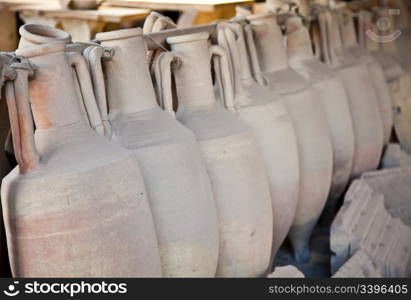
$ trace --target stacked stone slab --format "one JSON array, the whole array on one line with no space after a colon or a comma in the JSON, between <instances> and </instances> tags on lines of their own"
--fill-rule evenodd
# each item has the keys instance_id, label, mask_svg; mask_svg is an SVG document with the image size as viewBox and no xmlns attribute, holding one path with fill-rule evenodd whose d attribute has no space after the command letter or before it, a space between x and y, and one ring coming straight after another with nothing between
<instances>
[{"instance_id":1,"label":"stacked stone slab","mask_svg":"<svg viewBox=\"0 0 411 300\"><path fill-rule=\"evenodd\" d=\"M389 213L395 218L401 219L407 226L411 228L411 203L410 199L411 191L411 167L404 168L396 168L367 173L363 175L362 180L376 192L383 195L384 197L385 206Z\"/></svg>"},{"instance_id":2,"label":"stacked stone slab","mask_svg":"<svg viewBox=\"0 0 411 300\"><path fill-rule=\"evenodd\" d=\"M369 256L363 251L359 250L331 277L336 278L381 278L382 276L381 272L380 272L375 264Z\"/></svg>"},{"instance_id":3,"label":"stacked stone slab","mask_svg":"<svg viewBox=\"0 0 411 300\"><path fill-rule=\"evenodd\" d=\"M377 172L367 173L353 183L346 195L344 204L338 214L332 225L331 231L330 244L333 255L331 259L332 274L334 273L351 257L358 251L363 251L372 259L384 277L403 277L411 275L411 229L409 219L409 212L410 207L406 200L406 190L404 194L402 189L408 189L407 184L411 179L411 168L405 169L400 168Z\"/></svg>"},{"instance_id":4,"label":"stacked stone slab","mask_svg":"<svg viewBox=\"0 0 411 300\"><path fill-rule=\"evenodd\" d=\"M399 144L395 143L390 143L392 144L387 145L382 161L382 168L386 169L387 168L391 168L403 166L403 167L407 166L411 166L411 155L410 155L403 150Z\"/></svg>"}]
</instances>

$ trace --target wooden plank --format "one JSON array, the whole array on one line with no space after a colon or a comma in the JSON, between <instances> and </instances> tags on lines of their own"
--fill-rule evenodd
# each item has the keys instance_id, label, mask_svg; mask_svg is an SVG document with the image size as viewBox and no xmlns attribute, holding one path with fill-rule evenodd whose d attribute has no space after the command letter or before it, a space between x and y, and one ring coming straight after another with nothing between
<instances>
[{"instance_id":1,"label":"wooden plank","mask_svg":"<svg viewBox=\"0 0 411 300\"><path fill-rule=\"evenodd\" d=\"M2 9L0 5L0 51L14 51L17 46L18 37L17 32L17 23L15 13L7 9L8 8Z\"/></svg>"},{"instance_id":2,"label":"wooden plank","mask_svg":"<svg viewBox=\"0 0 411 300\"><path fill-rule=\"evenodd\" d=\"M49 4L56 1L50 0L52 1L48 0L0 0L0 7L2 6L13 7L21 5L36 4Z\"/></svg>"},{"instance_id":3,"label":"wooden plank","mask_svg":"<svg viewBox=\"0 0 411 300\"><path fill-rule=\"evenodd\" d=\"M106 0L103 6L108 5L112 6L131 7L141 7L150 9L155 10L176 10L180 11L191 10L195 10L204 12L208 11L209 12L215 11L214 10L219 7L241 5L247 4L250 5L255 1L253 0L170 0Z\"/></svg>"},{"instance_id":4,"label":"wooden plank","mask_svg":"<svg viewBox=\"0 0 411 300\"><path fill-rule=\"evenodd\" d=\"M137 20L145 18L149 14L150 10L145 9L125 8L103 7L97 10L74 10L63 8L54 4L52 5L23 5L13 8L13 10L19 12L24 15L34 15L41 16L45 18L51 18L66 19L79 20L98 21L116 23L121 23L130 20Z\"/></svg>"}]
</instances>

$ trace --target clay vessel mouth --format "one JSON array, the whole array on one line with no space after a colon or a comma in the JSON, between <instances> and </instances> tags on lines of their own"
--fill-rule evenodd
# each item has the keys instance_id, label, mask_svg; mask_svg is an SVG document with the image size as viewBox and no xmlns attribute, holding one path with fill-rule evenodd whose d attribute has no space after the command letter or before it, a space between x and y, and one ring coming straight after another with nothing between
<instances>
[{"instance_id":1,"label":"clay vessel mouth","mask_svg":"<svg viewBox=\"0 0 411 300\"><path fill-rule=\"evenodd\" d=\"M101 42L114 40L131 38L136 37L142 36L143 32L141 28L128 28L130 29L125 29L106 32L98 33L96 35L96 40Z\"/></svg>"},{"instance_id":2,"label":"clay vessel mouth","mask_svg":"<svg viewBox=\"0 0 411 300\"><path fill-rule=\"evenodd\" d=\"M209 33L207 32L197 32L199 33L195 33L183 35L168 37L166 40L168 44L175 44L182 43L193 42L201 40L207 40L209 37Z\"/></svg>"},{"instance_id":3,"label":"clay vessel mouth","mask_svg":"<svg viewBox=\"0 0 411 300\"><path fill-rule=\"evenodd\" d=\"M60 52L65 52L66 48L66 42L62 41L55 41L50 43L35 45L30 45L22 48L18 48L15 53L16 53L16 55L28 58L45 55L48 54Z\"/></svg>"},{"instance_id":4,"label":"clay vessel mouth","mask_svg":"<svg viewBox=\"0 0 411 300\"><path fill-rule=\"evenodd\" d=\"M42 44L57 41L62 41L66 43L71 42L71 35L64 31L54 28L50 26L37 24L27 24L20 27L19 32L21 36L26 40L34 44Z\"/></svg>"}]
</instances>

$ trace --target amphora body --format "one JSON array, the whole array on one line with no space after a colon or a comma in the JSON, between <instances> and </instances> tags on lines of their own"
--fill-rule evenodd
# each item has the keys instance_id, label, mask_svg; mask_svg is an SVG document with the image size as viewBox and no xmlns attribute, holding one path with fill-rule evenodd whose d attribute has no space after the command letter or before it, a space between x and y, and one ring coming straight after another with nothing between
<instances>
[{"instance_id":1,"label":"amphora body","mask_svg":"<svg viewBox=\"0 0 411 300\"><path fill-rule=\"evenodd\" d=\"M267 81L268 86L283 97L296 131L300 163L300 177L299 200L296 213L289 236L294 252L295 259L300 262L309 260L308 244L311 233L325 205L330 189L332 173L332 145L325 114L320 101L316 92L303 77L289 67L286 50L283 44L283 37L274 14L269 13L261 15L253 15L248 17L254 32L254 42L256 46L263 78Z\"/></svg>"},{"instance_id":2,"label":"amphora body","mask_svg":"<svg viewBox=\"0 0 411 300\"><path fill-rule=\"evenodd\" d=\"M353 13L347 9L342 9L336 13L339 18L340 29L343 42L345 59L352 61L353 64L364 64L367 69L377 97L377 102L383 126L383 131L384 145L389 144L393 126L392 97L381 66L375 58L367 52L362 49L358 43L353 18Z\"/></svg>"},{"instance_id":3,"label":"amphora body","mask_svg":"<svg viewBox=\"0 0 411 300\"><path fill-rule=\"evenodd\" d=\"M36 68L34 78L28 83L28 70L19 70L15 83L8 83L6 91L13 136L14 149L19 166L4 178L1 193L3 212L13 276L20 277L124 277L161 276L161 270L155 230L144 184L138 163L131 153L97 134L82 117L79 101L76 97L70 67L75 66L81 79L81 85L96 131L101 132L102 125L97 108L92 105L95 101L87 68L80 54L65 52L65 42L54 42L41 45L25 47L16 51L17 56L29 58ZM33 136L33 118L36 130Z\"/></svg>"},{"instance_id":4,"label":"amphora body","mask_svg":"<svg viewBox=\"0 0 411 300\"><path fill-rule=\"evenodd\" d=\"M9 65L13 63L12 58L9 54L4 54L0 53L0 148L0 185L3 178L9 173L12 167L7 157L6 158L5 147L6 141L8 140L10 128L6 101L3 96L5 96L4 89L5 82L8 80L13 80L17 74ZM0 277L4 277L9 276L10 269L8 260L6 238L4 230L3 219L1 213L1 205L0 208Z\"/></svg>"},{"instance_id":5,"label":"amphora body","mask_svg":"<svg viewBox=\"0 0 411 300\"><path fill-rule=\"evenodd\" d=\"M162 110L157 103L146 60L146 49L141 29L126 29L104 33L99 33L96 37L103 47L110 47L114 52L113 57L102 62L93 53L100 49L86 49L93 75L93 80L99 100L99 106L103 116L107 116L111 127L111 133L109 137L134 153L141 167L156 228L163 271L165 277L214 277L217 266L219 241L217 212L209 178L198 145L192 132L179 123L172 114Z\"/></svg>"},{"instance_id":6,"label":"amphora body","mask_svg":"<svg viewBox=\"0 0 411 300\"><path fill-rule=\"evenodd\" d=\"M354 153L354 136L351 115L348 101L344 85L338 74L327 65L323 63L314 56L308 31L303 25L301 19L297 17L288 18L286 25L287 29L287 50L290 66L311 83L316 90L325 113L332 143L333 153L333 172L331 189L327 203L327 212L331 218L335 210L339 197L343 194L346 188L350 177Z\"/></svg>"},{"instance_id":7,"label":"amphora body","mask_svg":"<svg viewBox=\"0 0 411 300\"><path fill-rule=\"evenodd\" d=\"M373 10L374 16L371 12L363 11L359 12L359 34L362 47L376 59L382 67L384 72L385 78L388 84L392 101L392 107L394 122L394 127L396 135L404 150L411 154L411 81L410 74L405 71L403 63L399 60L397 42L392 38L396 36L395 27L387 32L382 32L373 20L373 17L379 20L389 20L391 24L395 24L394 16L390 12L390 8L376 8Z\"/></svg>"},{"instance_id":8,"label":"amphora body","mask_svg":"<svg viewBox=\"0 0 411 300\"><path fill-rule=\"evenodd\" d=\"M348 98L354 132L354 153L353 164L351 172L351 178L357 178L364 172L374 170L378 167L380 161L384 139L384 134L381 116L376 93L366 65L347 60L345 57L339 29L338 20L328 11L323 11L318 16L319 27L321 35L320 40L321 45L317 45L316 49L325 62L335 70L343 81Z\"/></svg>"},{"instance_id":9,"label":"amphora body","mask_svg":"<svg viewBox=\"0 0 411 300\"><path fill-rule=\"evenodd\" d=\"M171 78L169 70L171 61L177 59L179 64L174 71L178 102L177 119L184 125L192 130L200 146L211 181L217 207L219 223L220 243L217 277L247 277L260 276L266 273L270 260L273 231L273 220L270 193L266 172L252 129L219 104L215 98L210 69L210 62L212 54L217 55L226 62L227 58L222 49L216 46L208 47L208 33L198 33L187 35L168 37L167 42L171 45L172 52L166 52L159 56L156 63L156 77L161 86L161 102L171 110ZM229 89L225 89L225 101L232 101L232 96ZM230 84L226 75L224 79L225 84Z\"/></svg>"},{"instance_id":10,"label":"amphora body","mask_svg":"<svg viewBox=\"0 0 411 300\"><path fill-rule=\"evenodd\" d=\"M245 35L250 28L246 26L245 33L242 24L232 23L220 23L218 37L219 43L230 55L232 66L232 74L234 81L234 106L229 108L241 120L253 128L261 152L263 156L268 175L271 193L274 221L273 258L286 237L294 219L299 197L299 161L297 141L294 126L287 110L284 100L273 91L258 84L253 78L246 42Z\"/></svg>"}]
</instances>

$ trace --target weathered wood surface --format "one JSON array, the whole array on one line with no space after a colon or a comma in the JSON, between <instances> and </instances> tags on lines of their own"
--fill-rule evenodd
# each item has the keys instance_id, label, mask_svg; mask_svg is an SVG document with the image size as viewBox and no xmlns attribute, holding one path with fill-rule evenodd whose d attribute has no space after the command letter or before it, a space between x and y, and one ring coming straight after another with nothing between
<instances>
[{"instance_id":1,"label":"weathered wood surface","mask_svg":"<svg viewBox=\"0 0 411 300\"><path fill-rule=\"evenodd\" d=\"M167 0L106 0L105 5L128 7L141 7L156 10L176 10L181 11L190 10L194 10L206 12L213 12L216 8L220 8L226 6L241 5L248 4L252 4L255 0L177 0L173 1Z\"/></svg>"},{"instance_id":2,"label":"weathered wood surface","mask_svg":"<svg viewBox=\"0 0 411 300\"><path fill-rule=\"evenodd\" d=\"M238 5L251 5L254 0L177 0L173 1L165 0L107 0L103 6L142 7L157 10L175 10L183 12L178 21L179 27L186 27L194 25L207 24L220 19L228 19L235 16L235 7Z\"/></svg>"},{"instance_id":3,"label":"weathered wood surface","mask_svg":"<svg viewBox=\"0 0 411 300\"><path fill-rule=\"evenodd\" d=\"M16 49L18 40L17 27L17 22L16 13L12 10L15 8L22 5L32 4L36 4L45 3L45 0L0 0L0 51L13 51Z\"/></svg>"},{"instance_id":4,"label":"weathered wood surface","mask_svg":"<svg viewBox=\"0 0 411 300\"><path fill-rule=\"evenodd\" d=\"M45 5L24 5L18 6L12 9L18 13L25 23L32 23L48 25L60 28L68 32L72 35L73 40L85 42L91 40L96 33L103 31L106 25L112 23L124 27L135 21L142 20L149 14L149 10L145 9L110 7L101 7L96 10L71 10L66 8L62 8L57 2Z\"/></svg>"}]
</instances>

